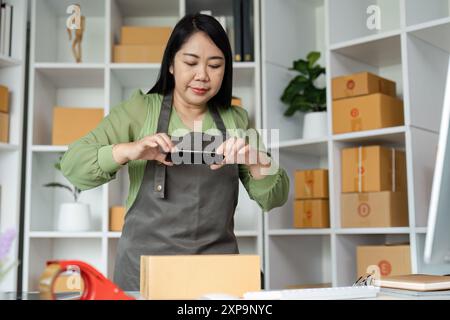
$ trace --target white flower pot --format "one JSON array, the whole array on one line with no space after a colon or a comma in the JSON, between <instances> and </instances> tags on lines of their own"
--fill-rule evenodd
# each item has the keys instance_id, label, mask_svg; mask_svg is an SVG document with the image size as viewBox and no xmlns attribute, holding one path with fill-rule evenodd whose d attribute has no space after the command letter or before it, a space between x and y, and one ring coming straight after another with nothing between
<instances>
[{"instance_id":1,"label":"white flower pot","mask_svg":"<svg viewBox=\"0 0 450 320\"><path fill-rule=\"evenodd\" d=\"M318 138L326 137L328 135L327 124L327 111L321 112L312 112L306 113L304 117L303 134L303 139L307 139Z\"/></svg>"},{"instance_id":2,"label":"white flower pot","mask_svg":"<svg viewBox=\"0 0 450 320\"><path fill-rule=\"evenodd\" d=\"M76 232L89 231L91 227L90 209L88 204L80 203L62 203L60 207L59 213L57 219L56 228L58 231L69 232Z\"/></svg>"}]
</instances>

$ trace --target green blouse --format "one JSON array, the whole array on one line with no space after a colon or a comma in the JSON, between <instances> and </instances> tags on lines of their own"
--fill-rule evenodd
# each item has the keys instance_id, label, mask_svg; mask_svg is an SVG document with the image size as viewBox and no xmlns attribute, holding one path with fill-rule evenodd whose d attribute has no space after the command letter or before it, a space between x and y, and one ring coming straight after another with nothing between
<instances>
[{"instance_id":1,"label":"green blouse","mask_svg":"<svg viewBox=\"0 0 450 320\"><path fill-rule=\"evenodd\" d=\"M151 135L156 133L162 98L160 94L145 94L140 90L136 90L129 99L123 101L112 109L96 128L80 139L69 145L68 149L63 156L61 162L61 169L64 176L75 186L82 190L87 190L99 186L116 178L116 173L125 165L117 164L112 155L112 148L114 144L136 141L147 135ZM289 190L289 179L284 169L279 167L276 174L266 176L258 180L252 177L247 166L239 164L239 177L251 199L257 202L263 211L268 211L275 207L281 206L287 201ZM126 203L127 211L135 200L142 181L147 160L135 160L127 162L130 181L129 193ZM244 108L238 107L220 108L219 112L227 129L240 129L247 130L249 126L248 114ZM177 129L184 129L188 130L178 115L175 108L172 108L168 130L169 137ZM203 120L202 127L203 132L210 129L217 129L211 115L208 110ZM261 142L258 149L265 150Z\"/></svg>"}]
</instances>

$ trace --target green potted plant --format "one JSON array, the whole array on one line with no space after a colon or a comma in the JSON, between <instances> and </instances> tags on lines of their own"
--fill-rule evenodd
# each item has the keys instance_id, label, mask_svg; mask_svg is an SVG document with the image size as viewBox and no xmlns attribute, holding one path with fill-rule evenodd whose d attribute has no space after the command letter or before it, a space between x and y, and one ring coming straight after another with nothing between
<instances>
[{"instance_id":1,"label":"green potted plant","mask_svg":"<svg viewBox=\"0 0 450 320\"><path fill-rule=\"evenodd\" d=\"M90 216L90 209L88 204L78 202L78 200L81 190L75 186L71 187L62 183L52 182L42 185L45 187L49 187L62 188L69 191L72 195L74 200L73 202L65 202L60 205L57 221L55 221L55 229L59 231L68 232L76 232L89 231L91 227ZM62 156L60 156L58 161L54 164L55 169L61 171L60 163Z\"/></svg>"},{"instance_id":2,"label":"green potted plant","mask_svg":"<svg viewBox=\"0 0 450 320\"><path fill-rule=\"evenodd\" d=\"M288 105L288 108L283 115L290 117L296 112L305 112L303 128L303 138L306 139L323 137L328 134L327 127L326 88L321 88L317 87L317 79L323 74L325 74L325 68L316 63L321 56L320 52L313 51L307 55L306 60L300 59L293 62L293 67L288 69L300 73L293 78L285 89L280 99L284 103Z\"/></svg>"}]
</instances>

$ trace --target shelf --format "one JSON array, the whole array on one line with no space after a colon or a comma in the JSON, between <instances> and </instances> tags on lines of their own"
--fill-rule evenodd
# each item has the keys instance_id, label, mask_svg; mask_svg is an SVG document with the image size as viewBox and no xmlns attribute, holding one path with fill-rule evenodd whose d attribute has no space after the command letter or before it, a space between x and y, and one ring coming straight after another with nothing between
<instances>
[{"instance_id":1,"label":"shelf","mask_svg":"<svg viewBox=\"0 0 450 320\"><path fill-rule=\"evenodd\" d=\"M14 144L11 144L0 142L0 152L3 151L17 151L19 150L19 146Z\"/></svg>"},{"instance_id":2,"label":"shelf","mask_svg":"<svg viewBox=\"0 0 450 320\"><path fill-rule=\"evenodd\" d=\"M445 51L445 52L450 53L450 40L448 36L450 32L450 18L446 18L441 20L423 24L418 26L411 27L407 29L408 34L411 34L434 46L435 47Z\"/></svg>"},{"instance_id":3,"label":"shelf","mask_svg":"<svg viewBox=\"0 0 450 320\"><path fill-rule=\"evenodd\" d=\"M48 231L32 231L28 234L30 238L101 238L103 234L101 233L103 232L68 232Z\"/></svg>"},{"instance_id":4,"label":"shelf","mask_svg":"<svg viewBox=\"0 0 450 320\"><path fill-rule=\"evenodd\" d=\"M425 234L427 233L427 227L416 227L415 230L416 233Z\"/></svg>"},{"instance_id":5,"label":"shelf","mask_svg":"<svg viewBox=\"0 0 450 320\"><path fill-rule=\"evenodd\" d=\"M311 155L316 156L324 156L327 154L328 142L328 138L321 138L317 139L296 139L284 141L281 141L277 144L270 144L267 148L274 149L278 149L282 152L289 152L299 154Z\"/></svg>"},{"instance_id":6,"label":"shelf","mask_svg":"<svg viewBox=\"0 0 450 320\"><path fill-rule=\"evenodd\" d=\"M39 76L44 77L56 88L79 88L100 87L104 87L104 68L99 65L95 64L88 66L79 68L71 64L37 64L35 67L36 72Z\"/></svg>"},{"instance_id":7,"label":"shelf","mask_svg":"<svg viewBox=\"0 0 450 320\"><path fill-rule=\"evenodd\" d=\"M269 236L286 236L305 235L326 235L331 234L331 229L327 228L325 229L273 229L268 231Z\"/></svg>"},{"instance_id":8,"label":"shelf","mask_svg":"<svg viewBox=\"0 0 450 320\"><path fill-rule=\"evenodd\" d=\"M350 58L367 64L376 67L381 67L401 64L401 54L400 35L400 31L395 31L384 34L375 35L334 45L329 48L334 52L337 52Z\"/></svg>"},{"instance_id":9,"label":"shelf","mask_svg":"<svg viewBox=\"0 0 450 320\"><path fill-rule=\"evenodd\" d=\"M335 233L344 235L345 234L409 234L410 232L410 228L408 227L392 227L388 228L341 228L336 230Z\"/></svg>"},{"instance_id":10,"label":"shelf","mask_svg":"<svg viewBox=\"0 0 450 320\"><path fill-rule=\"evenodd\" d=\"M0 56L0 68L6 67L17 66L21 65L22 63L22 61L17 59L1 55Z\"/></svg>"},{"instance_id":11,"label":"shelf","mask_svg":"<svg viewBox=\"0 0 450 320\"><path fill-rule=\"evenodd\" d=\"M406 126L399 126L397 127L384 128L380 129L363 131L347 133L333 135L333 140L341 142L351 142L372 143L376 142L379 143L396 144L400 144L404 145L405 141Z\"/></svg>"},{"instance_id":12,"label":"shelf","mask_svg":"<svg viewBox=\"0 0 450 320\"><path fill-rule=\"evenodd\" d=\"M406 25L414 27L429 23L433 23L447 19L449 15L449 0L431 0L427 1L417 0L405 0L406 21Z\"/></svg>"},{"instance_id":13,"label":"shelf","mask_svg":"<svg viewBox=\"0 0 450 320\"><path fill-rule=\"evenodd\" d=\"M33 145L30 149L34 152L47 152L51 153L55 152L56 153L61 152L65 152L68 150L68 146L62 146L44 145Z\"/></svg>"},{"instance_id":14,"label":"shelf","mask_svg":"<svg viewBox=\"0 0 450 320\"><path fill-rule=\"evenodd\" d=\"M126 69L135 70L159 70L161 66L161 64L157 63L111 63L109 67L113 70L124 70L122 69L128 70Z\"/></svg>"},{"instance_id":15,"label":"shelf","mask_svg":"<svg viewBox=\"0 0 450 320\"><path fill-rule=\"evenodd\" d=\"M151 1L127 0L115 0L114 2L117 6L117 8L120 12L122 17L161 17L171 16L178 17L179 13L179 0L166 0L161 2Z\"/></svg>"}]
</instances>

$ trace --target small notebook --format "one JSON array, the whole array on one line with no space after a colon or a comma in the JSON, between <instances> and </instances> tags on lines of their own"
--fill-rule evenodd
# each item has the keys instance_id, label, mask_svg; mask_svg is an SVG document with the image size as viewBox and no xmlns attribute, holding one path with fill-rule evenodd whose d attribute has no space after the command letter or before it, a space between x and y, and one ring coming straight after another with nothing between
<instances>
[{"instance_id":1,"label":"small notebook","mask_svg":"<svg viewBox=\"0 0 450 320\"><path fill-rule=\"evenodd\" d=\"M450 290L450 276L427 275L421 274L413 274L409 275L397 276L384 277L379 280L375 280L375 285L386 288L403 289L407 290L420 291L431 291L446 290Z\"/></svg>"}]
</instances>

